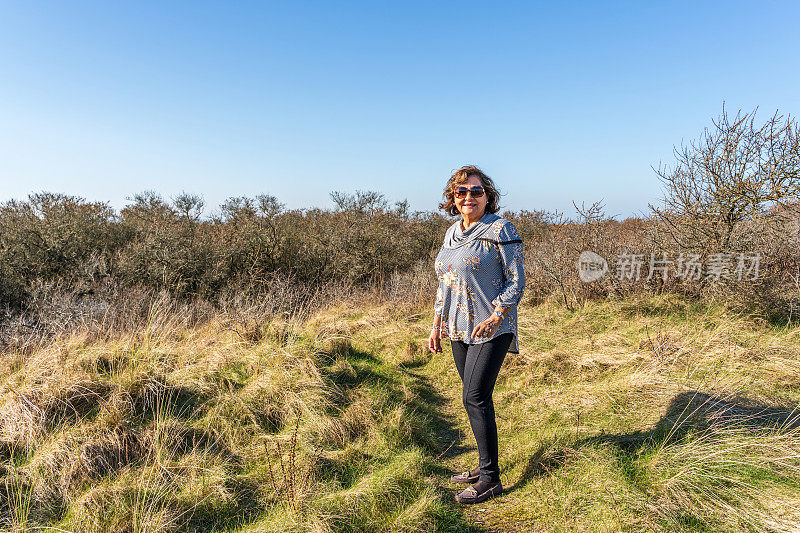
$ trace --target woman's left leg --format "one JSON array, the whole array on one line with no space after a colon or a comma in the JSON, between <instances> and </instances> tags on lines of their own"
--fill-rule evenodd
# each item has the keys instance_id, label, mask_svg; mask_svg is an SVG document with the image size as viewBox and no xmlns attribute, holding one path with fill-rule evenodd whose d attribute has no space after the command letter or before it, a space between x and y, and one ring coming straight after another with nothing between
<instances>
[{"instance_id":1,"label":"woman's left leg","mask_svg":"<svg viewBox=\"0 0 800 533\"><path fill-rule=\"evenodd\" d=\"M479 453L480 481L491 483L499 482L498 437L492 395L497 376L513 337L514 333L506 333L484 343L468 346L463 376L463 390L462 401L467 411Z\"/></svg>"}]
</instances>

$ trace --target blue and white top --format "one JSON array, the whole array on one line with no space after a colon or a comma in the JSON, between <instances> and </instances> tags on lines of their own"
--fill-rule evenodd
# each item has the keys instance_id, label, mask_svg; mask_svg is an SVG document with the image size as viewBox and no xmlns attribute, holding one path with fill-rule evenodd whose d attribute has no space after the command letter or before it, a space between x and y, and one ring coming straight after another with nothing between
<instances>
[{"instance_id":1,"label":"blue and white top","mask_svg":"<svg viewBox=\"0 0 800 533\"><path fill-rule=\"evenodd\" d=\"M481 344L504 333L512 332L514 336L508 351L512 353L519 353L517 329L517 306L522 296L525 284L523 247L520 237L514 225L496 214L487 213L465 231L461 229L461 218L448 228L443 245L436 258L435 267L439 283L434 310L435 314L441 317L441 336L471 344ZM472 331L477 324L489 318L494 311L495 305L511 309L493 337L471 337Z\"/></svg>"}]
</instances>

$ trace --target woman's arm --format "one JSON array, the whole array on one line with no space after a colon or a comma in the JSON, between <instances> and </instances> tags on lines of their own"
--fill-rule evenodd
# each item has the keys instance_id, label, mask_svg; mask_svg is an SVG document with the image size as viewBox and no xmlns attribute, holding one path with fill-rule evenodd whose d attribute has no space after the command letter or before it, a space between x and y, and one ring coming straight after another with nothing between
<instances>
[{"instance_id":1,"label":"woman's arm","mask_svg":"<svg viewBox=\"0 0 800 533\"><path fill-rule=\"evenodd\" d=\"M504 285L500 293L492 302L496 309L501 308L509 309L518 304L522 297L525 285L524 258L522 242L498 245L501 260L503 267ZM507 222L501 229L498 240L502 242L521 239L515 227L511 222Z\"/></svg>"},{"instance_id":2,"label":"woman's arm","mask_svg":"<svg viewBox=\"0 0 800 533\"><path fill-rule=\"evenodd\" d=\"M441 329L443 306L444 297L443 292L443 281L439 278L439 285L434 306L434 322L429 335L429 349L434 353L442 353L441 342Z\"/></svg>"},{"instance_id":3,"label":"woman's arm","mask_svg":"<svg viewBox=\"0 0 800 533\"><path fill-rule=\"evenodd\" d=\"M434 321L433 328L439 328L441 324L443 307L444 299L444 282L440 277L438 281L438 286L435 303L434 304Z\"/></svg>"},{"instance_id":4,"label":"woman's arm","mask_svg":"<svg viewBox=\"0 0 800 533\"><path fill-rule=\"evenodd\" d=\"M491 303L495 306L494 311L498 311L504 314L502 318L493 313L488 319L474 327L472 337L490 336L498 329L512 308L520 302L523 293L525 283L523 250L521 242L498 245L504 280L504 284L500 293ZM510 222L503 226L497 238L500 242L505 242L520 239L515 227Z\"/></svg>"}]
</instances>

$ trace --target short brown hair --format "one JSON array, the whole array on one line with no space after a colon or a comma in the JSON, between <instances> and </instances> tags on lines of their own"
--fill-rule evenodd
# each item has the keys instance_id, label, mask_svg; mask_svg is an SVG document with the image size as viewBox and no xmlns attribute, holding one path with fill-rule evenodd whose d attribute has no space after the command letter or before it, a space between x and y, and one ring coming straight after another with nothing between
<instances>
[{"instance_id":1,"label":"short brown hair","mask_svg":"<svg viewBox=\"0 0 800 533\"><path fill-rule=\"evenodd\" d=\"M465 183L471 175L477 176L480 180L487 196L486 213L496 213L499 209L499 193L494 184L491 178L486 175L483 171L476 166L472 165L468 165L455 170L449 179L444 189L443 195L444 201L439 204L439 209L443 210L448 214L452 216L460 214L454 200L454 191L457 185Z\"/></svg>"}]
</instances>

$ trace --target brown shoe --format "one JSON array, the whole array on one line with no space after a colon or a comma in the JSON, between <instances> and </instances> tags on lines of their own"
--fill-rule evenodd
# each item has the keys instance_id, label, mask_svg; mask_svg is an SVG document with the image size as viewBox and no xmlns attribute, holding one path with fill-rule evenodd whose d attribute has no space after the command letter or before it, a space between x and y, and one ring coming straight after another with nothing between
<instances>
[{"instance_id":1,"label":"brown shoe","mask_svg":"<svg viewBox=\"0 0 800 533\"><path fill-rule=\"evenodd\" d=\"M470 484L475 482L479 480L480 474L480 469L481 468L477 467L471 471L467 471L451 476L450 481L456 483L463 483Z\"/></svg>"},{"instance_id":2,"label":"brown shoe","mask_svg":"<svg viewBox=\"0 0 800 533\"><path fill-rule=\"evenodd\" d=\"M464 504L475 504L480 503L490 498L500 495L502 492L502 485L500 481L489 485L484 491L479 493L474 484L469 486L463 491L455 496L456 502Z\"/></svg>"}]
</instances>

